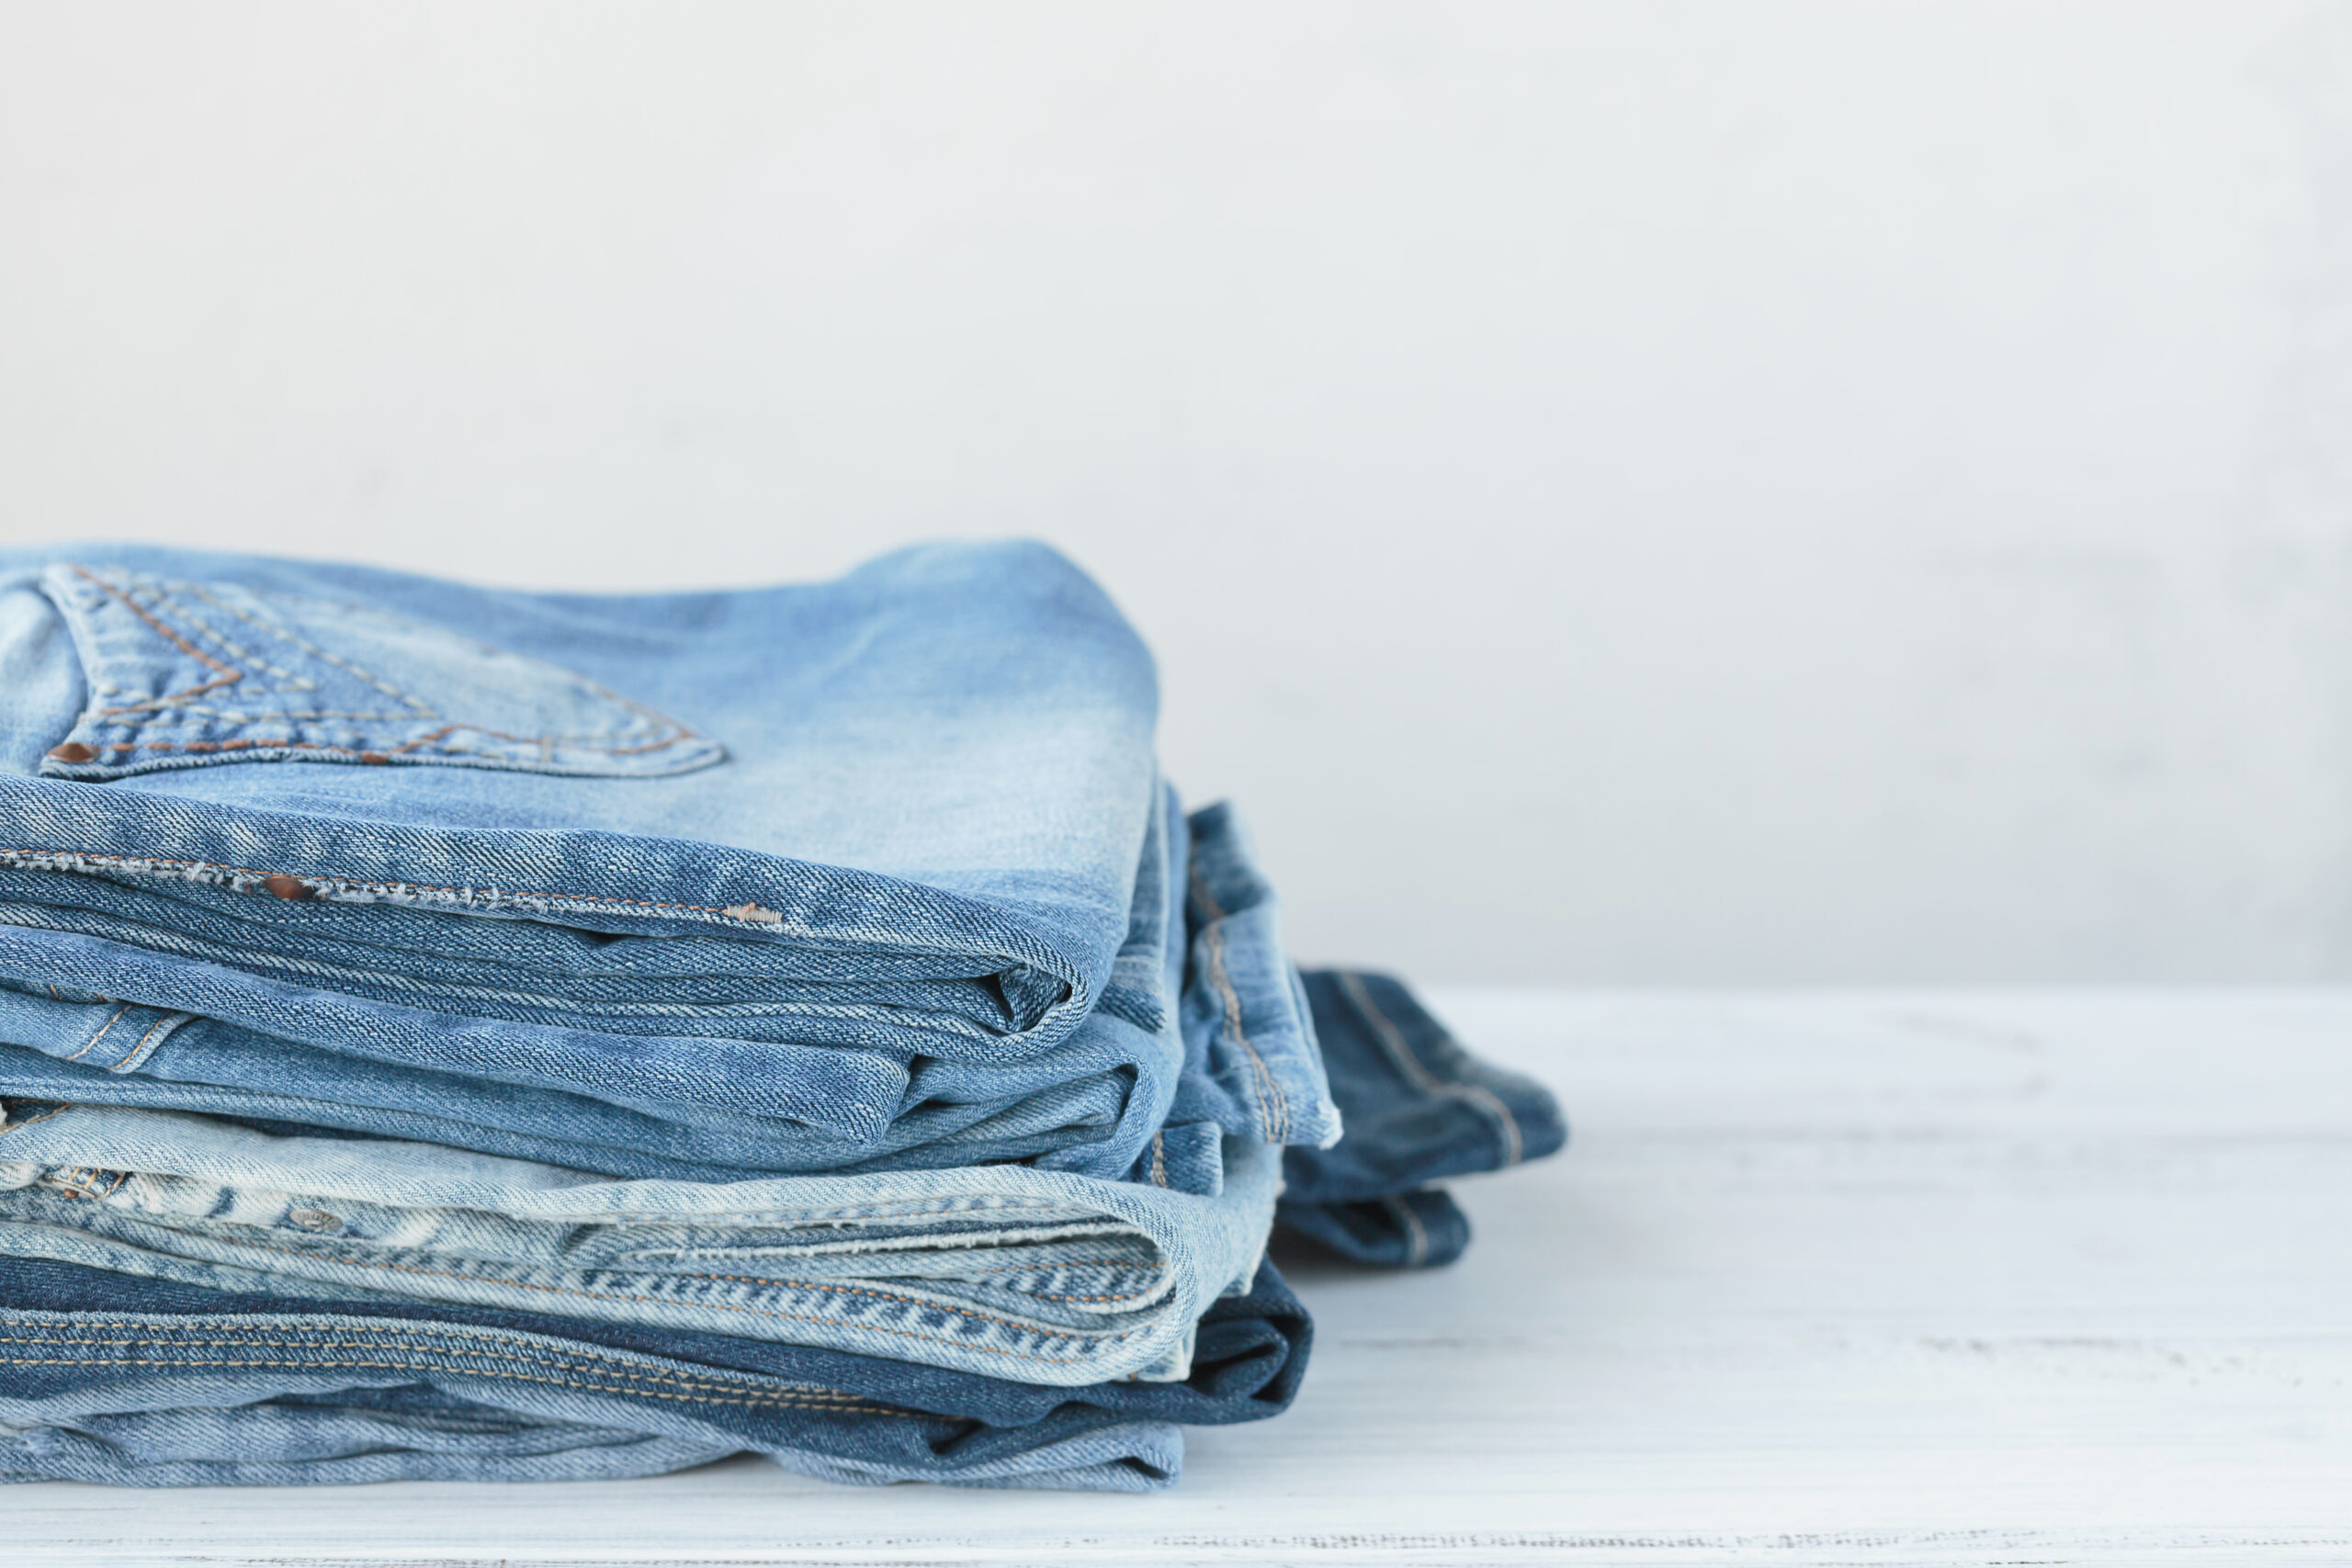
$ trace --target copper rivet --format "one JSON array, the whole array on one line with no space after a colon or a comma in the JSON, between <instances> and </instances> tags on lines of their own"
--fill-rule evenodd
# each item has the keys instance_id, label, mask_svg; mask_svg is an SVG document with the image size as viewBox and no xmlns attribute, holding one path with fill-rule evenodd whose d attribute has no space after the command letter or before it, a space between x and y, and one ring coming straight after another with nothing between
<instances>
[{"instance_id":1,"label":"copper rivet","mask_svg":"<svg viewBox=\"0 0 2352 1568\"><path fill-rule=\"evenodd\" d=\"M300 900L312 897L312 890L299 879L280 873L265 878L263 884L265 889L280 899Z\"/></svg>"},{"instance_id":2,"label":"copper rivet","mask_svg":"<svg viewBox=\"0 0 2352 1568\"><path fill-rule=\"evenodd\" d=\"M359 752L359 760L364 765L388 765L390 760L385 753L370 750Z\"/></svg>"},{"instance_id":3,"label":"copper rivet","mask_svg":"<svg viewBox=\"0 0 2352 1568\"><path fill-rule=\"evenodd\" d=\"M85 743L75 741L69 741L54 748L47 754L51 758L66 763L85 763L96 760L98 754L96 749Z\"/></svg>"}]
</instances>

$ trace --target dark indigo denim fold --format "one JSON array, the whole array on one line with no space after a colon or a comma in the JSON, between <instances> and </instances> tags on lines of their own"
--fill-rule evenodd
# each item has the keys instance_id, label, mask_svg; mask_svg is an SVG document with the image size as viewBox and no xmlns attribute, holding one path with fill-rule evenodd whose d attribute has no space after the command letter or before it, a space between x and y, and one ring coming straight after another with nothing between
<instances>
[{"instance_id":1,"label":"dark indigo denim fold","mask_svg":"<svg viewBox=\"0 0 2352 1568\"><path fill-rule=\"evenodd\" d=\"M1172 1483L1182 1461L1178 1427L1265 1419L1287 1407L1300 1386L1312 1338L1308 1316L1272 1265L1262 1265L1248 1293L1218 1300L1202 1319L1191 1373L1182 1382L1113 1382L1061 1389L854 1354L707 1334L462 1306L243 1295L40 1259L10 1258L0 1269L0 1479L90 1479L125 1484L275 1484L386 1479L571 1479L658 1472L749 1450L825 1479L1145 1491Z\"/></svg>"},{"instance_id":2,"label":"dark indigo denim fold","mask_svg":"<svg viewBox=\"0 0 2352 1568\"><path fill-rule=\"evenodd\" d=\"M1476 1059L1393 976L1361 970L1308 971L1303 978L1329 1082L1346 1132L1329 1150L1290 1149L1284 1156L1285 1191L1277 1207L1277 1222L1355 1261L1388 1267L1430 1267L1453 1261L1471 1239L1467 1217L1435 1183L1462 1175L1494 1171L1555 1153L1564 1145L1567 1130L1555 1099L1540 1083Z\"/></svg>"}]
</instances>

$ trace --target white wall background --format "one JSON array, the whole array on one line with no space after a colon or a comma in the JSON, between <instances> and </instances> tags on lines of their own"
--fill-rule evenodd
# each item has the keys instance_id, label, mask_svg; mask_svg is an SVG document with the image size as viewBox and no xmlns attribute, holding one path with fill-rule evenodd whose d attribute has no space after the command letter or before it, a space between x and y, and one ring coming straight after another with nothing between
<instances>
[{"instance_id":1,"label":"white wall background","mask_svg":"<svg viewBox=\"0 0 2352 1568\"><path fill-rule=\"evenodd\" d=\"M371 560L507 583L621 589L808 577L924 535L1035 532L1069 548L1119 595L1163 656L1168 754L1191 793L1238 795L1285 886L1300 953L1397 964L1430 980L2352 979L2352 7L2263 0L2201 4L0 4L0 536L124 536Z\"/></svg>"}]
</instances>

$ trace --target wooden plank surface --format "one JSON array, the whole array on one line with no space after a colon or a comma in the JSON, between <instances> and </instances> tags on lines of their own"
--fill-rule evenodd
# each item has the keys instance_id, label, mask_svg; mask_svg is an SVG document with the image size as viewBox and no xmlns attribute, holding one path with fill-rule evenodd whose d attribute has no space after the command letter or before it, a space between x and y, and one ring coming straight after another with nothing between
<instances>
[{"instance_id":1,"label":"wooden plank surface","mask_svg":"<svg viewBox=\"0 0 2352 1568\"><path fill-rule=\"evenodd\" d=\"M641 1483L494 1488L441 1484L143 1494L52 1484L0 1492L0 1562L14 1564L1154 1563L1878 1563L2352 1562L2352 990L1649 995L1435 992L1464 1038L1555 1083L1576 1128L1562 1159L1461 1188L1480 1234L1462 1265L1425 1276L1372 1276L1293 1260L1319 1326L1314 1370L1296 1408L1274 1423L1193 1434L1182 1485L1150 1497L827 1487L746 1460Z\"/></svg>"}]
</instances>

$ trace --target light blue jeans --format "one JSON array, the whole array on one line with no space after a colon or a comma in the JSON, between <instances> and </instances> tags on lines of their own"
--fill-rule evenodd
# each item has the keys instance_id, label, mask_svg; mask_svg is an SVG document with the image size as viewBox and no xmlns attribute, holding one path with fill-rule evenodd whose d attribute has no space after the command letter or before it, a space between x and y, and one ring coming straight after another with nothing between
<instances>
[{"instance_id":1,"label":"light blue jeans","mask_svg":"<svg viewBox=\"0 0 2352 1568\"><path fill-rule=\"evenodd\" d=\"M1219 1190L1204 1194L1013 1166L714 1183L619 1179L424 1145L370 1139L279 1137L188 1113L17 1102L0 1137L0 1255L40 1258L224 1290L472 1304L813 1345L1060 1387L1128 1377L1173 1381L1187 1375L1195 1325L1216 1296L1247 1289L1266 1242L1280 1179L1279 1149L1234 1138L1225 1142Z\"/></svg>"},{"instance_id":2,"label":"light blue jeans","mask_svg":"<svg viewBox=\"0 0 2352 1568\"><path fill-rule=\"evenodd\" d=\"M933 1455L927 1445L953 1446L970 1424L775 1383L775 1380L664 1364L657 1359L504 1335L486 1346L481 1336L417 1325L390 1337L359 1320L195 1320L177 1329L149 1326L116 1346L91 1343L101 1331L64 1322L14 1322L15 1336L100 1371L106 1349L135 1349L147 1367L133 1375L89 1381L32 1400L0 1392L0 1481L68 1480L135 1486L314 1484L397 1480L578 1481L655 1475L751 1450L810 1477L858 1484L923 1479L967 1486L1146 1491L1168 1485L1181 1468L1182 1435L1167 1422L1107 1420L964 1454ZM277 1348L289 1335L319 1365ZM256 1400L256 1384L277 1391Z\"/></svg>"}]
</instances>

